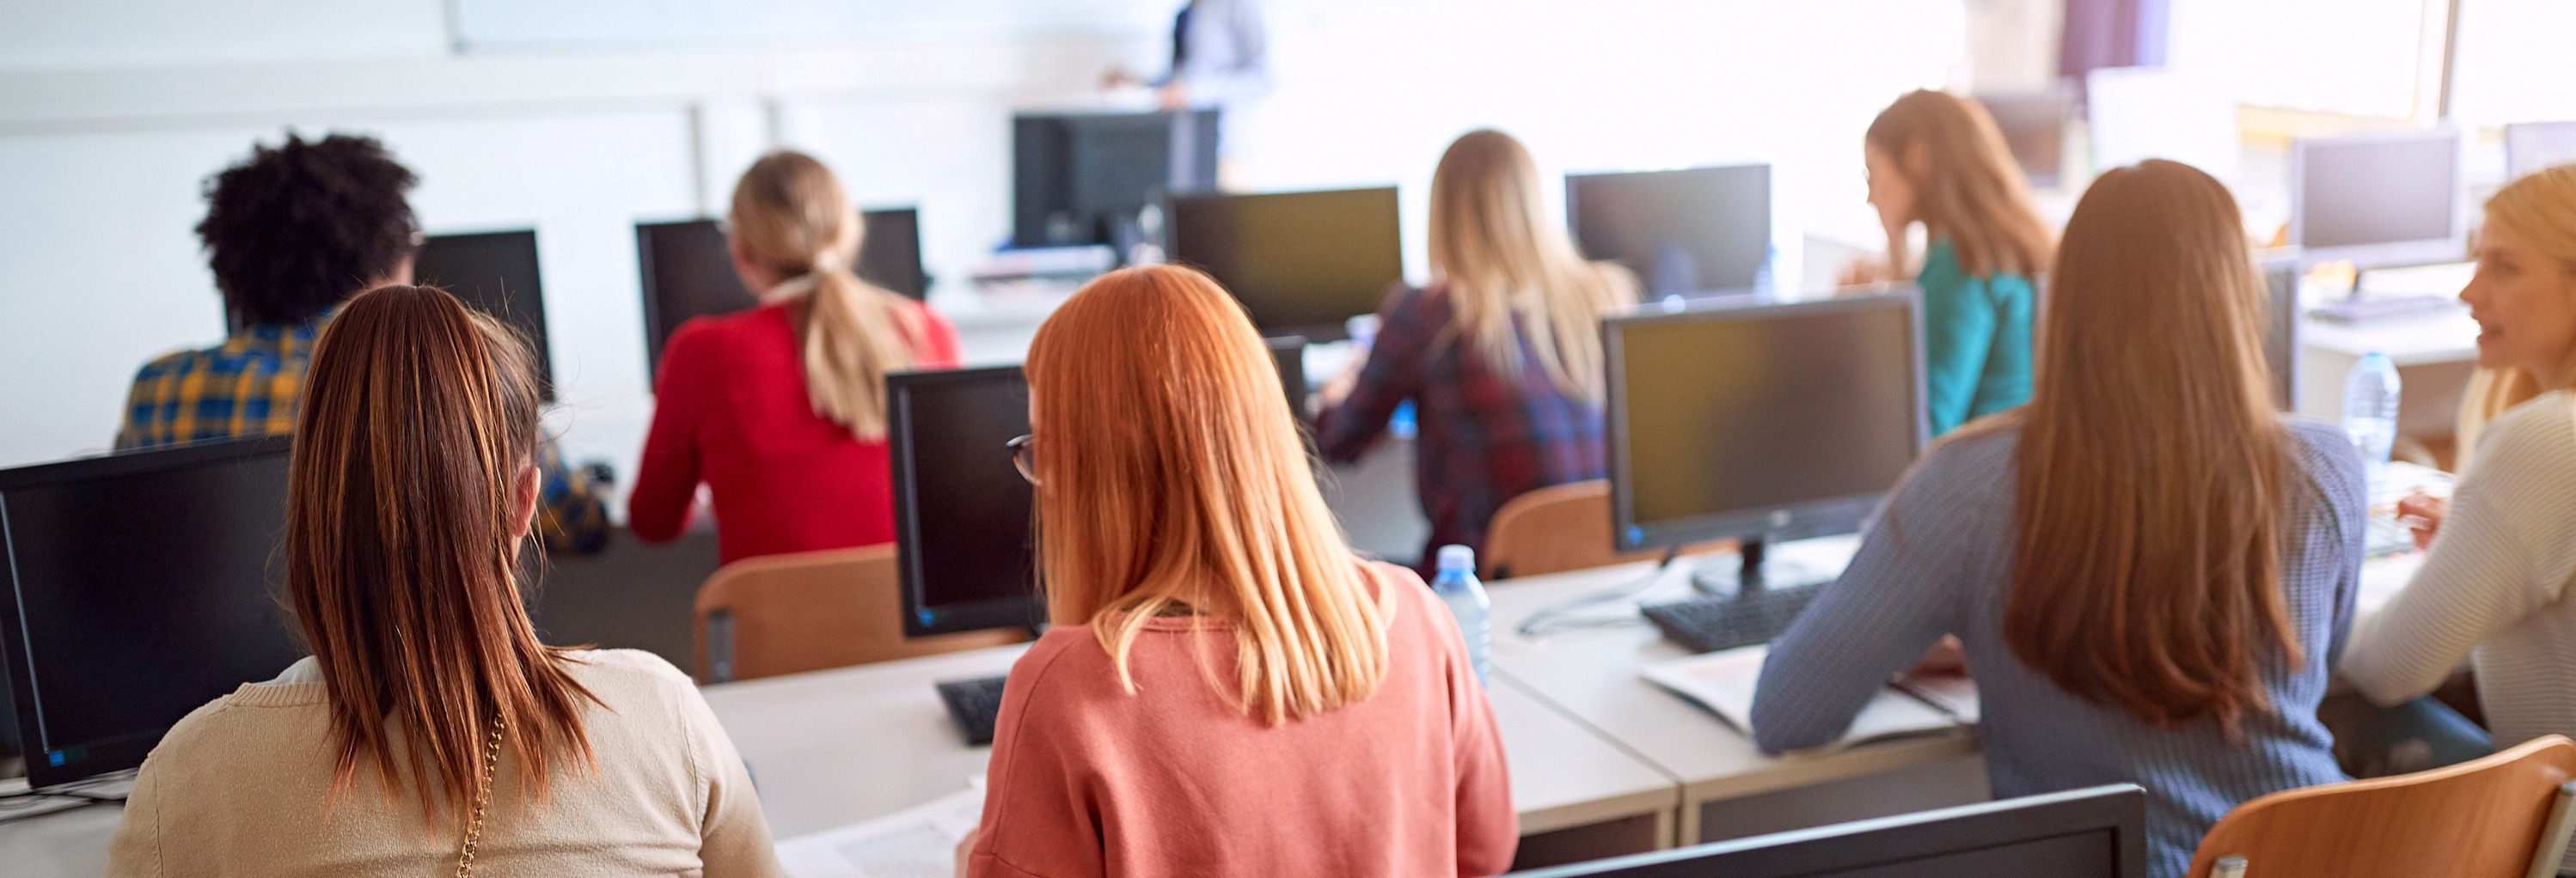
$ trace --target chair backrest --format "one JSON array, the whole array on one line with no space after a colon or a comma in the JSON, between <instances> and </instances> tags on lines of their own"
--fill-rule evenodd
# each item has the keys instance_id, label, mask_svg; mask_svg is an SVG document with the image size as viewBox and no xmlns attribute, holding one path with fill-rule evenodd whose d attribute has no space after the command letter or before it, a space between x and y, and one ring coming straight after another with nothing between
<instances>
[{"instance_id":1,"label":"chair backrest","mask_svg":"<svg viewBox=\"0 0 2576 878\"><path fill-rule=\"evenodd\" d=\"M702 586L695 600L696 675L701 683L747 679L1005 645L1026 640L1025 632L1010 630L971 632L912 639L904 638L893 545L746 558L719 568Z\"/></svg>"},{"instance_id":2,"label":"chair backrest","mask_svg":"<svg viewBox=\"0 0 2576 878\"><path fill-rule=\"evenodd\" d=\"M2199 845L2189 876L2207 878L2220 857L2243 857L2245 878L2448 876L2452 878L2509 878L2556 874L2570 826L2567 800L2576 796L2576 742L2551 734L2479 760L2411 774L2280 791L2242 804L2222 818Z\"/></svg>"},{"instance_id":3,"label":"chair backrest","mask_svg":"<svg viewBox=\"0 0 2576 878\"><path fill-rule=\"evenodd\" d=\"M1544 487L1520 495L1506 502L1491 519L1480 560L1483 578L1490 580L1539 575L1659 558L1660 551L1614 552L1609 481L1595 480ZM1683 547L1684 554L1731 547L1732 541L1721 540Z\"/></svg>"}]
</instances>

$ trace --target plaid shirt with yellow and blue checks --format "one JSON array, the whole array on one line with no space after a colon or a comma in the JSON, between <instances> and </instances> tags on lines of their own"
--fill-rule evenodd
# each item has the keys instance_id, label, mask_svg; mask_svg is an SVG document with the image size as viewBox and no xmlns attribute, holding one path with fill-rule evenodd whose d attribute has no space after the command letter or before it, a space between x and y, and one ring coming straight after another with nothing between
<instances>
[{"instance_id":1,"label":"plaid shirt with yellow and blue checks","mask_svg":"<svg viewBox=\"0 0 2576 878\"><path fill-rule=\"evenodd\" d=\"M214 348L172 353L142 366L131 387L124 423L114 444L119 452L190 442L293 433L301 391L316 339L324 320L318 319L298 326L264 325L246 328ZM554 442L543 443L544 499L538 530L549 550L591 553L604 548L609 524L604 505L586 476L566 468Z\"/></svg>"}]
</instances>

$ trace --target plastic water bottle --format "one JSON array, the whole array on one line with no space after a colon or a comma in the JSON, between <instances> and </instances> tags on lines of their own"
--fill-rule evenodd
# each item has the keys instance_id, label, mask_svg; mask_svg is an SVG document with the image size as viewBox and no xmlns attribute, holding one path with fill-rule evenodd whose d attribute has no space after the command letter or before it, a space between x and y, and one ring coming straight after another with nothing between
<instances>
[{"instance_id":1,"label":"plastic water bottle","mask_svg":"<svg viewBox=\"0 0 2576 878\"><path fill-rule=\"evenodd\" d=\"M2385 489L2387 466L2396 434L2401 387L2400 376L2391 359L2383 353L2374 351L2364 355L2347 375L2341 426L2364 457L2370 501L2378 503Z\"/></svg>"},{"instance_id":2,"label":"plastic water bottle","mask_svg":"<svg viewBox=\"0 0 2576 878\"><path fill-rule=\"evenodd\" d=\"M1440 548L1437 555L1437 573L1430 586L1442 599L1455 618L1480 684L1487 679L1490 648L1490 606L1487 594L1475 574L1475 557L1472 548L1461 545L1450 545Z\"/></svg>"}]
</instances>

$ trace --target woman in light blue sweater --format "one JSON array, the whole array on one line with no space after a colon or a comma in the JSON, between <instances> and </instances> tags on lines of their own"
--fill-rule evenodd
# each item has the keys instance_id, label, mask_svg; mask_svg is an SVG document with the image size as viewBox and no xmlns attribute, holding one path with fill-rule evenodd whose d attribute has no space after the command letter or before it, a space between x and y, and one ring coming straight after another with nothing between
<instances>
[{"instance_id":1,"label":"woman in light blue sweater","mask_svg":"<svg viewBox=\"0 0 2576 878\"><path fill-rule=\"evenodd\" d=\"M1973 419L2021 405L2031 394L2032 331L2038 301L2032 279L2047 269L2051 238L2031 202L2028 185L1990 116L1976 101L1941 92L1919 90L1902 96L1875 119L1864 137L1870 197L1886 231L1888 260L1860 262L1845 273L1846 285L1903 278L1912 225L1922 223L1929 243L1913 279L1922 291L1928 420L1932 436L1944 435Z\"/></svg>"},{"instance_id":2,"label":"woman in light blue sweater","mask_svg":"<svg viewBox=\"0 0 2576 878\"><path fill-rule=\"evenodd\" d=\"M1944 635L1959 637L1982 698L1981 740L1993 794L2001 798L2125 781L2147 789L2152 875L2181 876L2206 829L2237 804L2270 791L2343 780L2316 712L2353 611L2365 501L2359 456L2335 429L2272 412L2258 325L2261 289L2241 236L2238 210L2220 183L2185 165L2155 160L2103 174L2077 207L2058 255L2055 290L2032 402L1941 441L1899 485L1850 566L1772 647L1751 717L1757 742L1770 752L1816 747L1840 737L1870 697Z\"/></svg>"}]
</instances>

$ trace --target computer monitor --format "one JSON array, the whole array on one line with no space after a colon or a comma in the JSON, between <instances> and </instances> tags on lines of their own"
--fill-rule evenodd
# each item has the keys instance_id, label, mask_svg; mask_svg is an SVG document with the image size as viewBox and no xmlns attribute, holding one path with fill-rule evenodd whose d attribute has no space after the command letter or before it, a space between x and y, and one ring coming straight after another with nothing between
<instances>
[{"instance_id":1,"label":"computer monitor","mask_svg":"<svg viewBox=\"0 0 2576 878\"><path fill-rule=\"evenodd\" d=\"M2285 412L2297 410L2297 385L2300 350L2300 321L2303 313L2299 302L2299 282L2303 273L2299 258L2294 253L2263 257L2257 261L2264 278L2266 298L2266 331L2264 351L2276 407Z\"/></svg>"},{"instance_id":2,"label":"computer monitor","mask_svg":"<svg viewBox=\"0 0 2576 878\"><path fill-rule=\"evenodd\" d=\"M929 282L923 263L917 208L905 207L863 211L863 233L856 274L868 282L916 301L926 300Z\"/></svg>"},{"instance_id":3,"label":"computer monitor","mask_svg":"<svg viewBox=\"0 0 2576 878\"><path fill-rule=\"evenodd\" d=\"M1013 117L1013 244L1021 248L1107 244L1121 251L1152 236L1139 222L1139 213L1167 193L1213 189L1216 184L1218 110L1207 109L1172 112L1124 113L1022 114Z\"/></svg>"},{"instance_id":4,"label":"computer monitor","mask_svg":"<svg viewBox=\"0 0 2576 878\"><path fill-rule=\"evenodd\" d=\"M128 453L0 471L0 537L5 537L5 601L0 601L0 640L30 784L41 789L136 767L172 725L197 708L245 683L271 679L304 654L278 601L284 575L279 549L286 513L290 438L275 437Z\"/></svg>"},{"instance_id":5,"label":"computer monitor","mask_svg":"<svg viewBox=\"0 0 2576 878\"><path fill-rule=\"evenodd\" d=\"M555 395L535 231L523 230L480 233L427 236L414 259L414 283L441 287L473 307L510 325L524 337L539 369L543 399L551 403Z\"/></svg>"},{"instance_id":6,"label":"computer monitor","mask_svg":"<svg viewBox=\"0 0 2576 878\"><path fill-rule=\"evenodd\" d=\"M895 509L898 578L905 634L910 637L1038 624L1046 618L1037 591L1032 487L1017 470L1006 444L1029 432L1029 394L1022 367L1012 366L893 373L887 376L887 439ZM1303 413L1305 393L1302 338L1266 339L1294 412Z\"/></svg>"},{"instance_id":7,"label":"computer monitor","mask_svg":"<svg viewBox=\"0 0 2576 878\"><path fill-rule=\"evenodd\" d=\"M1918 295L1897 293L1782 304L1708 307L1612 318L1604 322L1607 448L1616 550L1667 548L1715 538L1792 539L1854 532L1927 444ZM1743 552L1747 582L1759 582L1760 551Z\"/></svg>"},{"instance_id":8,"label":"computer monitor","mask_svg":"<svg viewBox=\"0 0 2576 878\"><path fill-rule=\"evenodd\" d=\"M1271 352L1293 416L1302 422L1307 420L1308 387L1304 365L1304 352L1308 342L1304 336L1288 336L1264 339Z\"/></svg>"},{"instance_id":9,"label":"computer monitor","mask_svg":"<svg viewBox=\"0 0 2576 878\"><path fill-rule=\"evenodd\" d=\"M2310 263L2349 260L2362 269L2461 261L2466 253L2459 132L2440 128L2430 130L2374 133L2330 138L2303 138L2293 141L2290 164L2291 208L2288 244L2301 248Z\"/></svg>"},{"instance_id":10,"label":"computer monitor","mask_svg":"<svg viewBox=\"0 0 2576 878\"><path fill-rule=\"evenodd\" d=\"M2508 124L2504 129L2509 179L2516 179L2542 169L2576 160L2576 122L2533 122Z\"/></svg>"},{"instance_id":11,"label":"computer monitor","mask_svg":"<svg viewBox=\"0 0 2576 878\"><path fill-rule=\"evenodd\" d=\"M658 376L659 359L670 334L690 317L727 314L751 307L758 301L735 273L725 231L717 220L701 219L656 223L636 223L636 229L650 381ZM856 274L866 281L918 301L926 297L928 282L920 252L917 212L913 207L863 211L863 233Z\"/></svg>"},{"instance_id":12,"label":"computer monitor","mask_svg":"<svg viewBox=\"0 0 2576 878\"><path fill-rule=\"evenodd\" d=\"M1516 873L1523 878L1954 878L1961 876L2049 876L2053 878L2144 878L2147 874L2145 792L2134 784L2118 784L1958 806Z\"/></svg>"},{"instance_id":13,"label":"computer monitor","mask_svg":"<svg viewBox=\"0 0 2576 878\"><path fill-rule=\"evenodd\" d=\"M1019 365L969 369L896 373L887 376L888 451L895 504L898 576L906 637L1006 627L1033 626L1045 618L1036 590L1032 486L1019 474L1006 443L1030 432L1028 389Z\"/></svg>"},{"instance_id":14,"label":"computer monitor","mask_svg":"<svg viewBox=\"0 0 2576 878\"><path fill-rule=\"evenodd\" d=\"M2009 150L2032 187L2045 189L2060 186L2063 176L2065 131L2073 109L2072 93L2063 87L2035 92L1974 96L1996 124Z\"/></svg>"},{"instance_id":15,"label":"computer monitor","mask_svg":"<svg viewBox=\"0 0 2576 878\"><path fill-rule=\"evenodd\" d=\"M1245 195L1191 195L1170 197L1166 211L1170 260L1205 270L1244 304L1256 326L1269 335L1298 334L1320 342L1345 338L1348 317L1375 313L1393 287L1404 282L1397 189L1381 188Z\"/></svg>"},{"instance_id":16,"label":"computer monitor","mask_svg":"<svg viewBox=\"0 0 2576 878\"><path fill-rule=\"evenodd\" d=\"M1766 163L1668 171L1567 175L1566 210L1570 230L1583 253L1590 259L1616 261L1638 275L1648 299L1760 290L1771 251L1772 216L1771 169Z\"/></svg>"}]
</instances>

